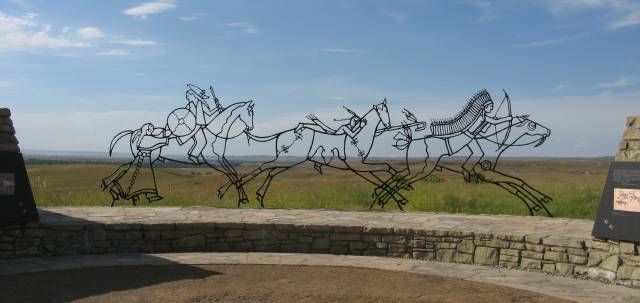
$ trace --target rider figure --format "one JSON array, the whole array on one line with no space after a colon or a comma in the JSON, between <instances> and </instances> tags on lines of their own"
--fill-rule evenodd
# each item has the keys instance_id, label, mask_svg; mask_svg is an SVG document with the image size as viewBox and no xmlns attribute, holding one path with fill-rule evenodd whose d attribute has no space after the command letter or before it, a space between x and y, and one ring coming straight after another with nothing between
<instances>
[{"instance_id":1,"label":"rider figure","mask_svg":"<svg viewBox=\"0 0 640 303\"><path fill-rule=\"evenodd\" d=\"M477 139L488 136L487 132L488 132L491 126L495 126L507 122L511 122L514 118L510 113L503 117L497 117L497 113L490 117L490 114L494 109L494 102L490 99L483 103L483 110L480 115L480 118L469 127L464 133L468 136L473 139ZM470 180L473 175L475 175L474 170L477 165L482 161L482 155L477 161L469 162L469 159L463 163L462 170L463 168L463 175L466 180ZM472 140L469 144L475 149L482 151L482 148L476 140ZM515 116L519 119L526 118L526 116ZM500 131L496 128L496 134ZM508 99L508 94L504 97Z\"/></svg>"},{"instance_id":2,"label":"rider figure","mask_svg":"<svg viewBox=\"0 0 640 303\"><path fill-rule=\"evenodd\" d=\"M306 117L314 123L301 123L296 127L295 131L298 132L303 128L307 128L326 133L334 135L340 135L345 134L350 137L356 136L361 129L367 124L367 121L348 108L344 107L351 115L351 117L342 119L334 119L334 121L343 121L348 120L348 122L340 126L336 129L334 129L324 123L315 116L316 115L311 114Z\"/></svg>"},{"instance_id":3,"label":"rider figure","mask_svg":"<svg viewBox=\"0 0 640 303\"><path fill-rule=\"evenodd\" d=\"M191 161L196 164L201 164L200 159L207 142L204 130L207 126L208 122L212 120L209 118L216 115L223 109L211 86L210 88L215 104L215 108L211 108L206 100L210 98L203 89L191 84L188 84L188 89L185 94L188 102L187 108L193 113L196 119L194 130L181 141L185 141L192 138L194 142L188 152L188 156Z\"/></svg>"},{"instance_id":4,"label":"rider figure","mask_svg":"<svg viewBox=\"0 0 640 303\"><path fill-rule=\"evenodd\" d=\"M468 128L470 134L472 138L477 138L478 136L486 133L491 125L496 126L499 124L512 121L514 117L510 114L504 117L497 117L497 114L493 116L488 115L494 110L494 102L490 99L483 104L483 111L479 119L472 126ZM525 118L528 116L517 116L516 118ZM505 98L509 98L506 95Z\"/></svg>"}]
</instances>

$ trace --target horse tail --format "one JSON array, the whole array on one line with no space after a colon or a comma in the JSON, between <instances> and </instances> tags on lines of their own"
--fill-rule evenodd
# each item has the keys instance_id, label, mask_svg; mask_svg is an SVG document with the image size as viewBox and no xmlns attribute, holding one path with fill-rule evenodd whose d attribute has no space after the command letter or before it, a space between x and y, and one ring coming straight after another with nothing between
<instances>
[{"instance_id":1,"label":"horse tail","mask_svg":"<svg viewBox=\"0 0 640 303\"><path fill-rule=\"evenodd\" d=\"M112 155L113 150L118 141L124 137L129 135L129 136L133 134L133 131L129 130L125 130L127 131L123 131L115 135L111 141L110 145L109 154L110 158Z\"/></svg>"}]
</instances>

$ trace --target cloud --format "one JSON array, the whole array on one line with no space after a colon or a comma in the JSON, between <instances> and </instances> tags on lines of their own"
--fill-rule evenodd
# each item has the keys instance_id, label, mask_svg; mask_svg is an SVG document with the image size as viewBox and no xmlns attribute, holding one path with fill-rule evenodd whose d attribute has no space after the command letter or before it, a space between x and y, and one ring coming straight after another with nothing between
<instances>
[{"instance_id":1,"label":"cloud","mask_svg":"<svg viewBox=\"0 0 640 303\"><path fill-rule=\"evenodd\" d=\"M360 49L348 49L330 48L315 48L314 50L325 52L338 53L365 53L365 51Z\"/></svg>"},{"instance_id":2,"label":"cloud","mask_svg":"<svg viewBox=\"0 0 640 303\"><path fill-rule=\"evenodd\" d=\"M142 121L149 121L153 123L160 124L165 121L166 113L147 111L111 111L101 112L71 111L63 112L19 112L21 119L15 122L20 134L21 147L27 149L66 150L89 151L107 151L109 143L113 135L124 129L135 129L140 127ZM117 151L126 151L126 143L120 143Z\"/></svg>"},{"instance_id":3,"label":"cloud","mask_svg":"<svg viewBox=\"0 0 640 303\"><path fill-rule=\"evenodd\" d=\"M32 27L36 26L35 20L38 15L34 13L30 13L22 16L17 17L6 15L0 11L0 33L6 32L10 32L20 30L26 27Z\"/></svg>"},{"instance_id":4,"label":"cloud","mask_svg":"<svg viewBox=\"0 0 640 303\"><path fill-rule=\"evenodd\" d=\"M9 1L17 5L22 6L26 5L26 0L11 0Z\"/></svg>"},{"instance_id":5,"label":"cloud","mask_svg":"<svg viewBox=\"0 0 640 303\"><path fill-rule=\"evenodd\" d=\"M17 82L8 80L0 80L0 88L12 88L16 86L17 86Z\"/></svg>"},{"instance_id":6,"label":"cloud","mask_svg":"<svg viewBox=\"0 0 640 303\"><path fill-rule=\"evenodd\" d=\"M615 29L640 25L640 9L636 10L638 11L631 12L609 23L608 27L611 29Z\"/></svg>"},{"instance_id":7,"label":"cloud","mask_svg":"<svg viewBox=\"0 0 640 303\"><path fill-rule=\"evenodd\" d=\"M582 34L571 35L554 38L542 40L538 40L529 42L519 43L512 44L512 46L517 47L522 47L526 48L531 47L537 47L561 44L570 41L585 38L591 36L587 33L580 33Z\"/></svg>"},{"instance_id":8,"label":"cloud","mask_svg":"<svg viewBox=\"0 0 640 303\"><path fill-rule=\"evenodd\" d=\"M129 8L123 11L123 14L132 16L138 18L145 20L149 16L147 15L158 14L167 11L172 10L176 8L176 4L171 1L162 1L158 2L149 2L141 4L141 5Z\"/></svg>"},{"instance_id":9,"label":"cloud","mask_svg":"<svg viewBox=\"0 0 640 303\"><path fill-rule=\"evenodd\" d=\"M568 85L563 84L559 84L552 90L555 92L557 92L565 89L569 87Z\"/></svg>"},{"instance_id":10,"label":"cloud","mask_svg":"<svg viewBox=\"0 0 640 303\"><path fill-rule=\"evenodd\" d=\"M613 30L640 25L640 2L633 0L548 0L547 5L553 14L572 14L590 11L598 10L602 11L604 16L607 20L605 28Z\"/></svg>"},{"instance_id":11,"label":"cloud","mask_svg":"<svg viewBox=\"0 0 640 303\"><path fill-rule=\"evenodd\" d=\"M495 9L492 3L488 1L478 0L473 0L475 1L470 1L469 4L477 9L480 13L480 14L476 19L476 21L481 22L488 22L496 19L497 17L496 12L495 14Z\"/></svg>"},{"instance_id":12,"label":"cloud","mask_svg":"<svg viewBox=\"0 0 640 303\"><path fill-rule=\"evenodd\" d=\"M125 51L127 50L117 49L111 49L111 50L100 52L99 51L98 55L105 56L124 56L129 55L129 52Z\"/></svg>"},{"instance_id":13,"label":"cloud","mask_svg":"<svg viewBox=\"0 0 640 303\"><path fill-rule=\"evenodd\" d=\"M640 78L636 77L626 76L622 76L613 81L609 82L601 83L596 84L597 87L602 88L618 88L630 86L639 83Z\"/></svg>"},{"instance_id":14,"label":"cloud","mask_svg":"<svg viewBox=\"0 0 640 303\"><path fill-rule=\"evenodd\" d=\"M147 102L156 103L161 103L165 102L167 103L176 102L176 100L180 100L180 98L176 98L176 96L170 95L139 94L108 94L106 95L101 95L98 99L112 102L115 101L123 103ZM147 75L146 73L139 73L134 73L134 76L143 77Z\"/></svg>"},{"instance_id":15,"label":"cloud","mask_svg":"<svg viewBox=\"0 0 640 303\"><path fill-rule=\"evenodd\" d=\"M188 22L198 20L201 16L205 16L207 14L205 13L193 13L191 14L186 16L182 16L178 18L181 22L182 21Z\"/></svg>"},{"instance_id":16,"label":"cloud","mask_svg":"<svg viewBox=\"0 0 640 303\"><path fill-rule=\"evenodd\" d=\"M127 45L132 46L150 46L158 44L156 43L158 42L151 40L133 39L130 39L126 40L115 40L110 43Z\"/></svg>"},{"instance_id":17,"label":"cloud","mask_svg":"<svg viewBox=\"0 0 640 303\"><path fill-rule=\"evenodd\" d=\"M251 24L247 22L233 22L231 23L227 23L225 24L226 26L244 33L249 34L256 34L258 29Z\"/></svg>"},{"instance_id":18,"label":"cloud","mask_svg":"<svg viewBox=\"0 0 640 303\"><path fill-rule=\"evenodd\" d=\"M194 21L198 19L198 17L194 16L182 16L178 18L179 20L188 22L189 21Z\"/></svg>"},{"instance_id":19,"label":"cloud","mask_svg":"<svg viewBox=\"0 0 640 303\"><path fill-rule=\"evenodd\" d=\"M381 10L380 13L385 16L390 18L398 22L402 22L406 20L407 18L406 14L401 13L392 11L385 10Z\"/></svg>"},{"instance_id":20,"label":"cloud","mask_svg":"<svg viewBox=\"0 0 640 303\"><path fill-rule=\"evenodd\" d=\"M65 58L78 58L83 57L83 55L76 53L56 53L58 54L53 54L53 56Z\"/></svg>"},{"instance_id":21,"label":"cloud","mask_svg":"<svg viewBox=\"0 0 640 303\"><path fill-rule=\"evenodd\" d=\"M80 38L85 39L96 39L104 37L105 35L100 29L93 27L85 27L77 30L77 34ZM66 28L63 28L63 33L65 29ZM68 32L68 26L66 29L67 29Z\"/></svg>"},{"instance_id":22,"label":"cloud","mask_svg":"<svg viewBox=\"0 0 640 303\"><path fill-rule=\"evenodd\" d=\"M36 21L37 14L31 13L21 16L10 16L0 12L0 50L19 51L42 49L77 48L90 47L89 43L74 41L64 35L55 35L51 34L52 26L47 24L42 25L37 31L38 24Z\"/></svg>"}]
</instances>

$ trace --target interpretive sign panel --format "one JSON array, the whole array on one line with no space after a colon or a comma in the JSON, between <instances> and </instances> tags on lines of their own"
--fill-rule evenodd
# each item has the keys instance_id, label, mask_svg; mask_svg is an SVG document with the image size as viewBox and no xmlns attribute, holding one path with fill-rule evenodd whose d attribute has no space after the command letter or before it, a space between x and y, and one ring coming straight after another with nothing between
<instances>
[{"instance_id":1,"label":"interpretive sign panel","mask_svg":"<svg viewBox=\"0 0 640 303\"><path fill-rule=\"evenodd\" d=\"M602 238L640 242L640 162L613 162L610 167L599 209L592 233L594 236Z\"/></svg>"},{"instance_id":2,"label":"interpretive sign panel","mask_svg":"<svg viewBox=\"0 0 640 303\"><path fill-rule=\"evenodd\" d=\"M15 193L15 174L11 173L0 173L0 195L14 195Z\"/></svg>"},{"instance_id":3,"label":"interpretive sign panel","mask_svg":"<svg viewBox=\"0 0 640 303\"><path fill-rule=\"evenodd\" d=\"M0 225L19 224L38 220L38 215L22 155L19 153L4 152L0 154Z\"/></svg>"},{"instance_id":4,"label":"interpretive sign panel","mask_svg":"<svg viewBox=\"0 0 640 303\"><path fill-rule=\"evenodd\" d=\"M640 190L634 189L614 188L614 210L621 211L640 212Z\"/></svg>"}]
</instances>

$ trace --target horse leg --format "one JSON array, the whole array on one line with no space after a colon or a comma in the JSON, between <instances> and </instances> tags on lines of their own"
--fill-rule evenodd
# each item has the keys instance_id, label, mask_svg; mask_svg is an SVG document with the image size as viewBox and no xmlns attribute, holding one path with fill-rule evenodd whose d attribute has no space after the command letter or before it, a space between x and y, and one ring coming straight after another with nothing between
<instances>
[{"instance_id":1,"label":"horse leg","mask_svg":"<svg viewBox=\"0 0 640 303\"><path fill-rule=\"evenodd\" d=\"M245 191L244 190L241 179L238 176L237 170L233 167L223 154L221 161L222 160L221 162L226 168L233 177L234 182L238 194L238 198L239 202L237 203L247 203L248 199Z\"/></svg>"},{"instance_id":2,"label":"horse leg","mask_svg":"<svg viewBox=\"0 0 640 303\"><path fill-rule=\"evenodd\" d=\"M369 209L371 209L376 202L383 208L390 199L393 199L402 211L401 205L408 203L408 199L406 198L399 192L401 188L389 185L388 180L394 180L393 175L385 182L373 173L369 173L380 183L376 183L374 180L372 183L378 186L374 191L373 195L374 199L371 204Z\"/></svg>"},{"instance_id":3,"label":"horse leg","mask_svg":"<svg viewBox=\"0 0 640 303\"><path fill-rule=\"evenodd\" d=\"M391 188L385 187L382 180L377 176L376 176L374 172L367 172L370 176L365 175L364 172L353 170L354 173L370 183L376 186L376 189L383 187L386 193L387 193L391 196L398 201L398 200L406 202L408 200L397 192L390 192ZM368 209L372 209L374 203L378 202L378 204L382 204L380 198L374 191L374 198Z\"/></svg>"},{"instance_id":4,"label":"horse leg","mask_svg":"<svg viewBox=\"0 0 640 303\"><path fill-rule=\"evenodd\" d=\"M407 190L412 190L413 188L412 184L431 175L435 171L440 170L438 164L442 158L447 155L442 155L436 159L433 163L429 164L429 154L427 150L424 162L421 167L412 169L409 164L402 174L394 174L383 183L389 188L388 192L392 193L396 193L404 189ZM383 193L382 202L381 206L384 207L392 197L385 193ZM406 200L400 200L394 199L399 208L402 209L402 205L406 205Z\"/></svg>"},{"instance_id":5,"label":"horse leg","mask_svg":"<svg viewBox=\"0 0 640 303\"><path fill-rule=\"evenodd\" d=\"M495 168L490 168L489 169L490 165L481 165L485 171L493 173L487 181L490 183L499 183L508 184L512 187L516 189L521 194L526 196L529 201L535 205L536 210L544 210L546 214L550 217L552 217L552 215L548 209L545 204L551 202L552 198L548 196L536 189L527 184L523 179L509 175L505 173L495 170ZM496 175L499 179L496 180Z\"/></svg>"},{"instance_id":6,"label":"horse leg","mask_svg":"<svg viewBox=\"0 0 640 303\"><path fill-rule=\"evenodd\" d=\"M289 167L277 167L269 170L267 177L261 186L256 192L256 196L261 205L261 207L264 207L264 199L266 195L268 189L274 177L283 172L289 169Z\"/></svg>"},{"instance_id":7,"label":"horse leg","mask_svg":"<svg viewBox=\"0 0 640 303\"><path fill-rule=\"evenodd\" d=\"M233 183L234 178L225 168L220 161L220 158L218 154L214 153L214 154L217 158L217 162L221 165L217 166L212 163L208 161L205 162L209 167L215 170L220 172L227 177L227 181L223 187L226 187L225 191L221 192L219 188L218 191L218 196L221 200L224 195L224 194L234 182Z\"/></svg>"},{"instance_id":8,"label":"horse leg","mask_svg":"<svg viewBox=\"0 0 640 303\"><path fill-rule=\"evenodd\" d=\"M539 210L538 203L528 197L513 184L511 184L500 182L496 182L492 183L504 189L521 200L525 205L527 207L528 211L531 216L535 216L534 210L535 211ZM550 213L544 208L547 212L550 216Z\"/></svg>"},{"instance_id":9,"label":"horse leg","mask_svg":"<svg viewBox=\"0 0 640 303\"><path fill-rule=\"evenodd\" d=\"M527 190L523 188L518 184L510 181L511 180L494 180L491 178L486 178L481 181L483 182L493 184L505 190L515 196L523 202L527 207L530 215L534 216L534 211L543 210L551 217L552 216L546 207L535 198L527 194ZM442 166L441 168L446 170L452 172L460 174L464 176L464 172L462 171ZM486 170L491 171L496 172L493 170Z\"/></svg>"},{"instance_id":10,"label":"horse leg","mask_svg":"<svg viewBox=\"0 0 640 303\"><path fill-rule=\"evenodd\" d=\"M513 189L513 190L508 191L513 194L519 198L524 201L524 200L528 201L529 203L526 203L529 208L531 214L531 210L536 211L536 212L542 210L546 213L547 216L552 217L554 216L550 212L546 206L544 201L539 200L529 191L518 184L510 182L490 182L495 184L501 186L499 185L505 184Z\"/></svg>"},{"instance_id":11,"label":"horse leg","mask_svg":"<svg viewBox=\"0 0 640 303\"><path fill-rule=\"evenodd\" d=\"M373 195L375 199L373 200L379 200L378 197L382 195L390 195L397 201L407 201L403 196L397 197L398 193L397 191L392 190L388 183L380 179L375 173L385 173L389 175L391 179L399 173L388 163L369 163L365 161L360 162L366 166L357 168L351 167L347 161L343 161L347 169L353 172L362 178L376 186ZM371 177L363 174L368 173Z\"/></svg>"},{"instance_id":12,"label":"horse leg","mask_svg":"<svg viewBox=\"0 0 640 303\"><path fill-rule=\"evenodd\" d=\"M240 185L244 185L252 180L268 169L262 168L269 163L266 163L261 165L246 175L240 178ZM222 198L229 189L234 183L230 180L227 181L227 182L218 189L219 198Z\"/></svg>"},{"instance_id":13,"label":"horse leg","mask_svg":"<svg viewBox=\"0 0 640 303\"><path fill-rule=\"evenodd\" d=\"M231 184L235 185L238 195L238 208L241 203L247 203L248 199L244 190L237 172L233 166L228 161L225 156L226 146L226 140L221 141L217 140L218 138L216 137L211 144L211 151L216 158L218 164L220 168L216 167L210 163L206 162L207 164L217 170L221 171L227 177L229 185L222 185L225 187L224 191L221 191L222 187L218 189L218 196L220 200L229 188ZM217 152L216 150L221 151L222 149L222 153ZM218 148L216 148L216 144L218 144Z\"/></svg>"},{"instance_id":14,"label":"horse leg","mask_svg":"<svg viewBox=\"0 0 640 303\"><path fill-rule=\"evenodd\" d=\"M418 181L424 177L422 176L418 176L411 178L403 178L403 181L396 184L390 191L394 192L402 197L399 193L400 190L409 188L413 188L412 184ZM381 198L382 202L381 205L382 209L393 197L397 205L400 210L404 210L402 206L407 204L408 200L405 198L402 200L395 199L393 196L387 195Z\"/></svg>"},{"instance_id":15,"label":"horse leg","mask_svg":"<svg viewBox=\"0 0 640 303\"><path fill-rule=\"evenodd\" d=\"M543 193L542 192L526 183L523 179L513 176L507 174L497 170L493 167L492 167L491 163L486 163L489 161L485 161L481 166L483 171L490 172L495 174L503 180L500 181L511 182L517 184L524 190L531 194L536 200L545 202L546 203L552 201L552 198Z\"/></svg>"}]
</instances>

